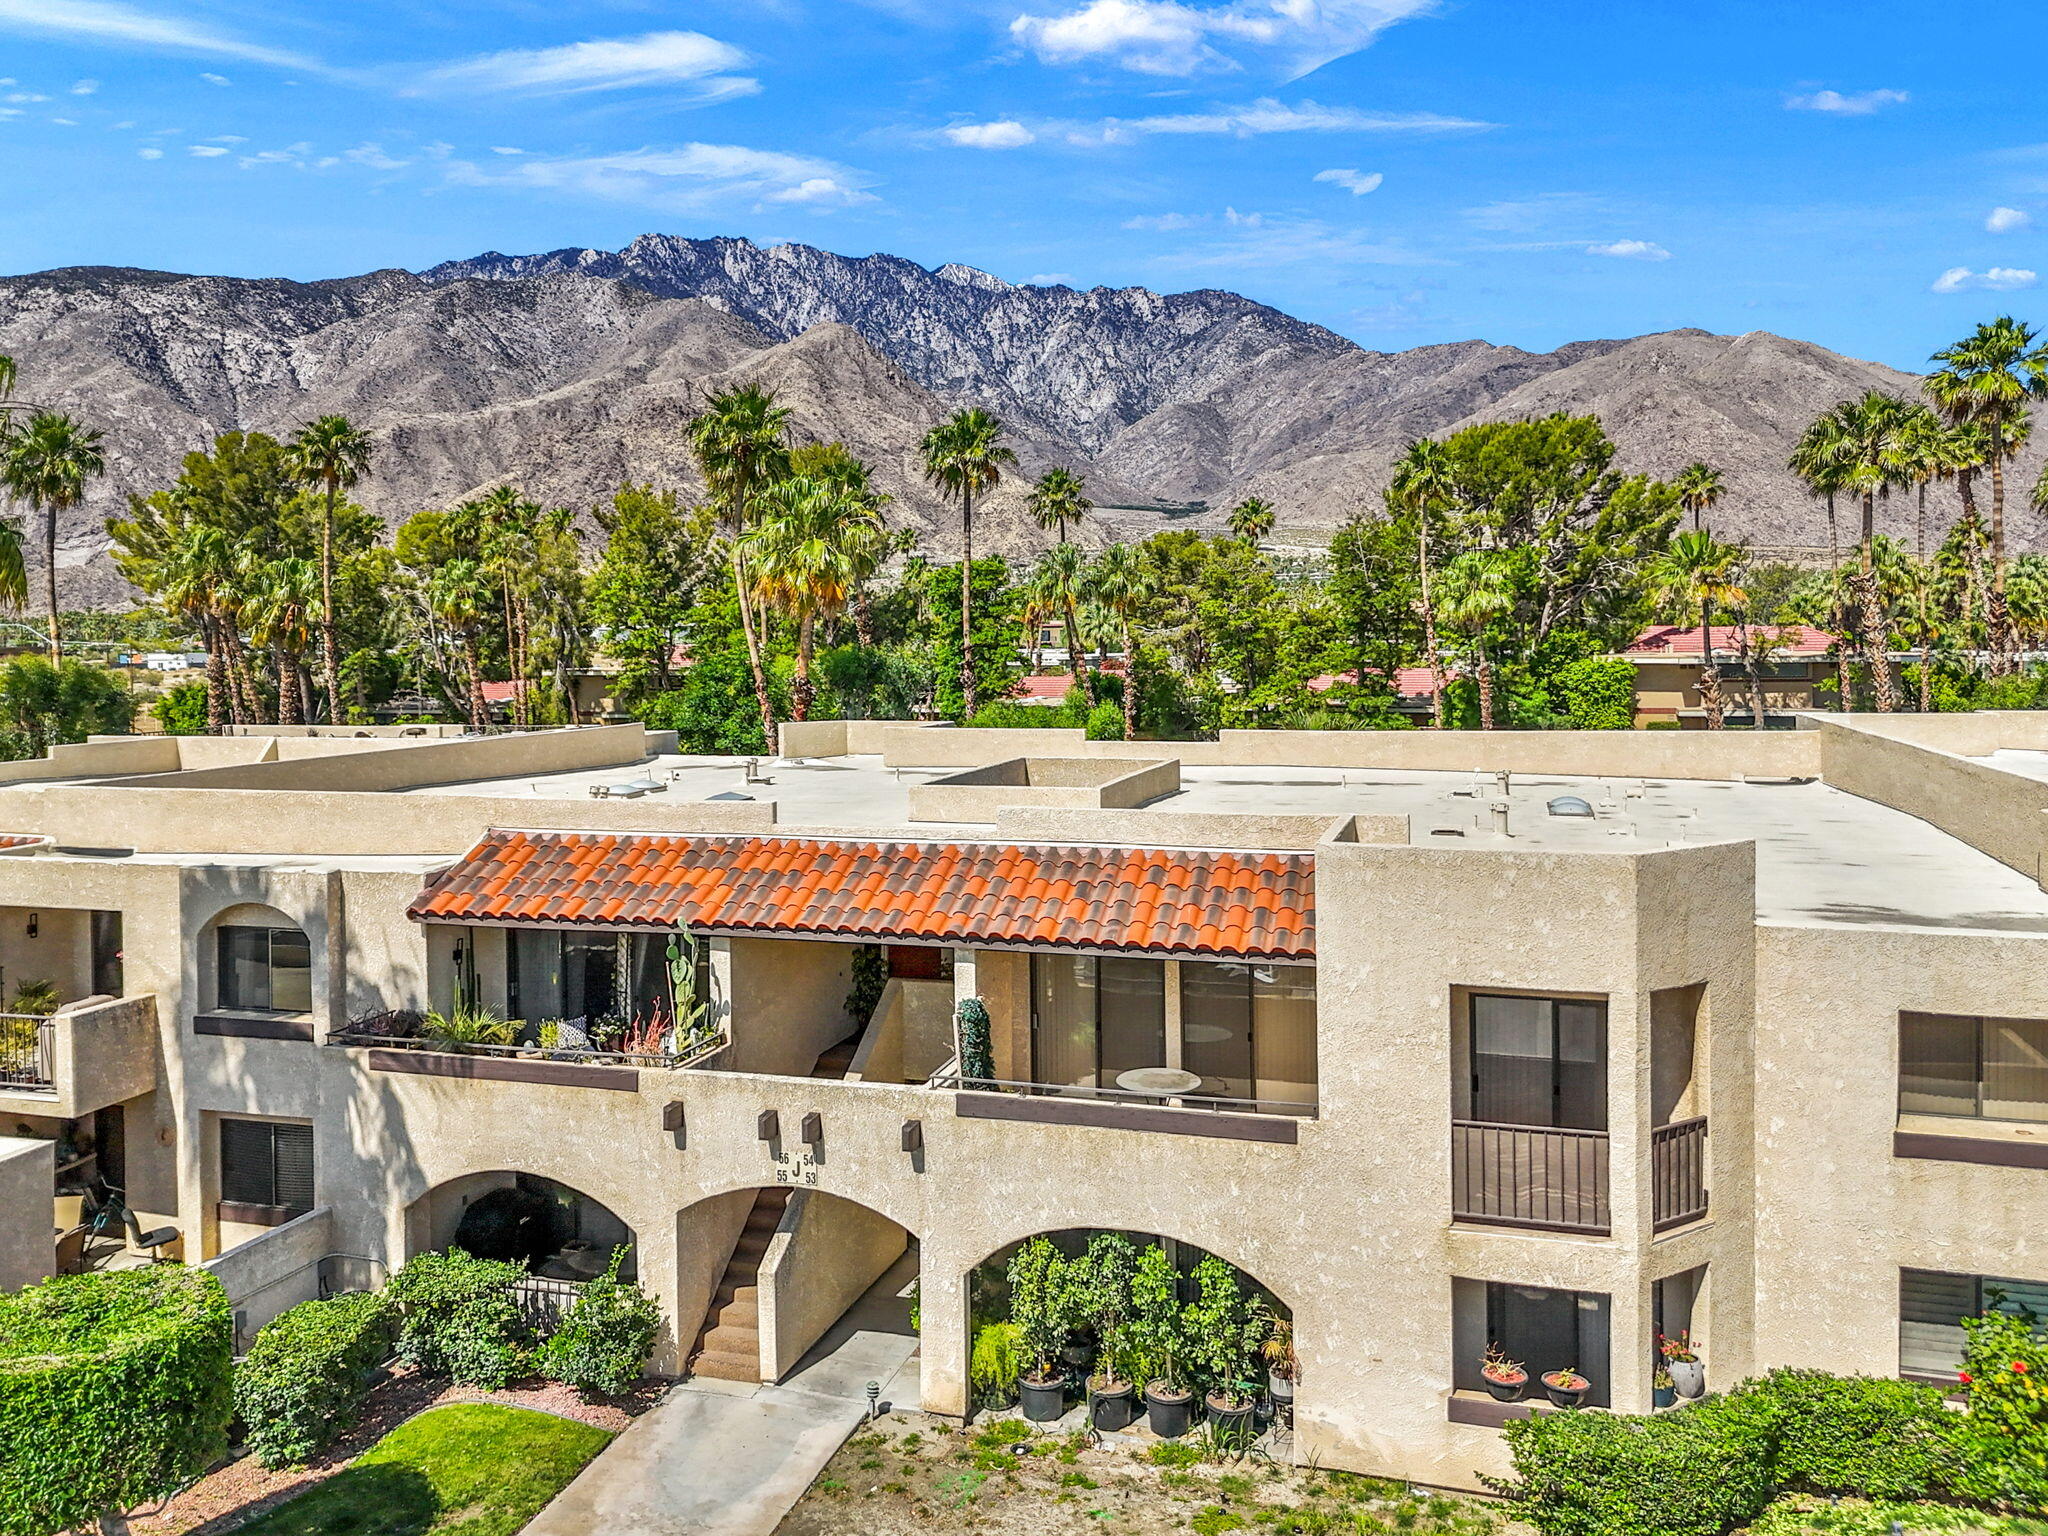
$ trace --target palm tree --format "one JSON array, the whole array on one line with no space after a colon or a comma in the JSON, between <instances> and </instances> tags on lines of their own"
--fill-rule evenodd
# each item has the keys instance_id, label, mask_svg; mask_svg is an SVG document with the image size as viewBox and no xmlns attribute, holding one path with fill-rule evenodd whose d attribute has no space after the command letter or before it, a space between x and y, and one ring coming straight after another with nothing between
<instances>
[{"instance_id":1,"label":"palm tree","mask_svg":"<svg viewBox=\"0 0 2048 1536\"><path fill-rule=\"evenodd\" d=\"M471 730L481 732L487 725L487 713L482 688L479 633L489 605L488 581L476 560L465 557L447 561L434 570L427 583L427 599L433 618L453 632L464 660L466 713Z\"/></svg>"},{"instance_id":2,"label":"palm tree","mask_svg":"<svg viewBox=\"0 0 2048 1536\"><path fill-rule=\"evenodd\" d=\"M1991 535L1992 581L1987 610L1990 669L1995 675L2011 672L2018 666L2006 600L2005 464L2018 448L2011 428L2026 417L2029 401L2048 395L2048 346L2038 342L2035 331L2008 315L1978 327L1970 336L1932 356L1941 367L1925 383L1930 400L1953 422L1978 424L1985 430L1992 483Z\"/></svg>"},{"instance_id":3,"label":"palm tree","mask_svg":"<svg viewBox=\"0 0 2048 1536\"><path fill-rule=\"evenodd\" d=\"M1034 589L1042 584L1047 596L1055 605L1062 621L1068 668L1077 679L1081 675L1083 654L1077 616L1085 585L1084 561L1077 547L1062 543L1047 551L1039 560L1032 578Z\"/></svg>"},{"instance_id":4,"label":"palm tree","mask_svg":"<svg viewBox=\"0 0 2048 1536\"><path fill-rule=\"evenodd\" d=\"M1699 689L1709 731L1724 727L1724 705L1712 643L1712 609L1740 602L1745 596L1735 577L1744 553L1738 546L1720 543L1703 530L1688 530L1675 535L1651 568L1651 585L1660 598L1699 615L1702 666Z\"/></svg>"},{"instance_id":5,"label":"palm tree","mask_svg":"<svg viewBox=\"0 0 2048 1536\"><path fill-rule=\"evenodd\" d=\"M77 505L84 495L86 481L105 473L102 434L61 413L39 412L7 443L0 476L12 494L42 511L44 517L45 583L48 611L49 656L54 665L62 658L56 583L56 545L59 514Z\"/></svg>"},{"instance_id":6,"label":"palm tree","mask_svg":"<svg viewBox=\"0 0 2048 1536\"><path fill-rule=\"evenodd\" d=\"M1124 739L1137 740L1138 716L1137 650L1135 640L1135 621L1144 604L1155 594L1155 580L1152 572L1134 546L1118 543L1103 551L1089 572L1089 589L1096 602L1117 620L1125 659L1123 691Z\"/></svg>"},{"instance_id":7,"label":"palm tree","mask_svg":"<svg viewBox=\"0 0 2048 1536\"><path fill-rule=\"evenodd\" d=\"M334 525L339 492L352 487L370 470L372 451L371 441L342 415L327 415L302 425L288 449L293 472L306 481L319 484L324 491L319 564L321 602L319 623L322 649L322 668L329 723L340 723L340 687L337 630L334 605Z\"/></svg>"},{"instance_id":8,"label":"palm tree","mask_svg":"<svg viewBox=\"0 0 2048 1536\"><path fill-rule=\"evenodd\" d=\"M1053 467L1039 477L1028 496L1027 504L1033 517L1041 528L1055 532L1059 543L1066 544L1069 526L1079 524L1093 505L1085 495L1085 481L1063 467Z\"/></svg>"},{"instance_id":9,"label":"palm tree","mask_svg":"<svg viewBox=\"0 0 2048 1536\"><path fill-rule=\"evenodd\" d=\"M800 476L776 483L760 500L761 520L746 538L754 592L764 603L779 609L798 624L798 643L792 700L794 721L806 721L813 698L811 671L816 621L842 610L873 562L884 533L872 507L842 485Z\"/></svg>"},{"instance_id":10,"label":"palm tree","mask_svg":"<svg viewBox=\"0 0 2048 1536\"><path fill-rule=\"evenodd\" d=\"M1001 420L978 408L965 408L927 432L921 444L926 479L944 496L958 498L961 505L961 616L962 634L961 677L963 718L970 718L978 708L972 645L972 509L975 496L991 490L1000 482L1002 468L1016 465L1015 453L1001 442L1006 430Z\"/></svg>"},{"instance_id":11,"label":"palm tree","mask_svg":"<svg viewBox=\"0 0 2048 1536\"><path fill-rule=\"evenodd\" d=\"M1839 407L1823 413L1810 424L1798 441L1788 462L1788 467L1806 483L1811 494L1825 497L1829 535L1830 566L1840 560L1835 498L1843 488L1846 475L1842 446L1842 424Z\"/></svg>"},{"instance_id":12,"label":"palm tree","mask_svg":"<svg viewBox=\"0 0 2048 1536\"><path fill-rule=\"evenodd\" d=\"M890 557L915 547L915 530L888 531L881 521L881 512L893 498L873 488L871 467L838 441L798 446L790 454L790 473L837 485L856 499L872 514L878 536L861 541L857 548L857 580L848 605L857 642L864 647L874 645L870 584Z\"/></svg>"},{"instance_id":13,"label":"palm tree","mask_svg":"<svg viewBox=\"0 0 2048 1536\"><path fill-rule=\"evenodd\" d=\"M1430 524L1433 516L1439 515L1454 502L1457 489L1449 454L1441 443L1425 438L1412 443L1396 466L1387 498L1392 505L1414 511L1417 521L1417 556L1419 595L1426 659L1430 674L1433 724L1440 730L1444 723L1443 704L1444 678L1435 629L1435 614L1431 598Z\"/></svg>"},{"instance_id":14,"label":"palm tree","mask_svg":"<svg viewBox=\"0 0 2048 1536\"><path fill-rule=\"evenodd\" d=\"M689 423L688 431L693 454L719 512L721 525L728 539L735 591L767 750L776 750L777 734L763 657L763 644L754 622L750 585L745 575L743 537L751 526L754 497L762 487L787 476L789 465L788 429L791 411L776 404L774 393L756 382L709 394L704 407Z\"/></svg>"},{"instance_id":15,"label":"palm tree","mask_svg":"<svg viewBox=\"0 0 2048 1536\"><path fill-rule=\"evenodd\" d=\"M1859 570L1854 586L1858 634L1881 712L1895 711L1898 701L1887 653L1883 605L1875 570L1875 505L1878 497L1909 481L1916 430L1913 424L1916 406L1902 397L1875 390L1837 407L1842 485L1861 499Z\"/></svg>"},{"instance_id":16,"label":"palm tree","mask_svg":"<svg viewBox=\"0 0 2048 1536\"><path fill-rule=\"evenodd\" d=\"M1500 551L1469 551L1454 558L1443 572L1443 622L1469 636L1475 653L1481 730L1495 729L1492 660L1486 644L1486 630L1493 621L1510 613L1514 606L1512 570L1507 557Z\"/></svg>"},{"instance_id":17,"label":"palm tree","mask_svg":"<svg viewBox=\"0 0 2048 1536\"><path fill-rule=\"evenodd\" d=\"M1271 504L1255 495L1239 503L1228 515L1228 526L1231 536L1247 544L1255 546L1271 534L1275 525L1275 515Z\"/></svg>"},{"instance_id":18,"label":"palm tree","mask_svg":"<svg viewBox=\"0 0 2048 1536\"><path fill-rule=\"evenodd\" d=\"M242 573L250 591L249 636L253 644L272 653L277 677L278 723L300 724L307 716L303 679L303 656L312 639L311 619L315 605L323 596L317 562L298 557L264 560L245 554Z\"/></svg>"},{"instance_id":19,"label":"palm tree","mask_svg":"<svg viewBox=\"0 0 2048 1536\"><path fill-rule=\"evenodd\" d=\"M1720 501L1725 493L1725 483L1719 471L1704 463L1697 461L1686 466L1672 482L1682 508L1690 514L1692 527L1695 531L1703 530L1703 515Z\"/></svg>"}]
</instances>

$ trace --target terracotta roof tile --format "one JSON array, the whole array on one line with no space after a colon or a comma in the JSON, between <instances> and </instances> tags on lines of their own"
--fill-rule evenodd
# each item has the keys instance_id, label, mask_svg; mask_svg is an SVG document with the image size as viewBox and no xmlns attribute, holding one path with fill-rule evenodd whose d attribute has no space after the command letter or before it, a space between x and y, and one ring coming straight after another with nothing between
<instances>
[{"instance_id":1,"label":"terracotta roof tile","mask_svg":"<svg viewBox=\"0 0 2048 1536\"><path fill-rule=\"evenodd\" d=\"M682 924L707 932L788 934L1298 959L1313 958L1313 856L1047 845L507 831L493 829L462 860L431 880L408 910L412 919L660 928Z\"/></svg>"}]
</instances>

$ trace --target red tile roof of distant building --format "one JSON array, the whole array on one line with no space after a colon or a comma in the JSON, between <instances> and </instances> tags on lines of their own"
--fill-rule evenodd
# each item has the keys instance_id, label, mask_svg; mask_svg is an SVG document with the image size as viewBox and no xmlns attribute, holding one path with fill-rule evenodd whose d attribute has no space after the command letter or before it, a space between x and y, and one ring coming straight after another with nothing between
<instances>
[{"instance_id":1,"label":"red tile roof of distant building","mask_svg":"<svg viewBox=\"0 0 2048 1536\"><path fill-rule=\"evenodd\" d=\"M1644 629L1621 654L1632 657L1672 655L1674 659L1699 659L1702 635L1698 626L1662 625ZM1837 636L1804 624L1787 624L1775 626L1751 626L1774 630L1781 654L1793 657L1824 656L1837 642ZM1733 625L1713 625L1711 629L1711 646L1717 654L1733 656L1737 649L1741 632Z\"/></svg>"}]
</instances>

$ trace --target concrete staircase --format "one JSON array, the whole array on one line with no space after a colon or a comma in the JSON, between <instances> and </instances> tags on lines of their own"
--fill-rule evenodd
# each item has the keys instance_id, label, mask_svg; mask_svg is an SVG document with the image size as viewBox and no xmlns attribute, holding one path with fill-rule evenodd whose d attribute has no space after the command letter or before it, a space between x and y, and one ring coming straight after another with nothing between
<instances>
[{"instance_id":1,"label":"concrete staircase","mask_svg":"<svg viewBox=\"0 0 2048 1536\"><path fill-rule=\"evenodd\" d=\"M842 1080L846 1077L861 1041L861 1033L857 1031L845 1039L829 1048L821 1054L810 1075L813 1079L830 1080Z\"/></svg>"},{"instance_id":2,"label":"concrete staircase","mask_svg":"<svg viewBox=\"0 0 2048 1536\"><path fill-rule=\"evenodd\" d=\"M785 1187L760 1190L712 1301L694 1348L691 1369L693 1375L754 1384L760 1380L760 1349L758 1319L758 1268L781 1220L791 1192Z\"/></svg>"}]
</instances>

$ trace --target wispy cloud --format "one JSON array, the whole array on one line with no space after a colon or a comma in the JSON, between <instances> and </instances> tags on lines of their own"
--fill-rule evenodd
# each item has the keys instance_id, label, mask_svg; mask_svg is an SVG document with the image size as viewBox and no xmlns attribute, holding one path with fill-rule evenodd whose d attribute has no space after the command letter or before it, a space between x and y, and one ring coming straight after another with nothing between
<instances>
[{"instance_id":1,"label":"wispy cloud","mask_svg":"<svg viewBox=\"0 0 2048 1536\"><path fill-rule=\"evenodd\" d=\"M414 162L395 157L387 153L379 143L366 142L344 152L342 158L374 170L387 172L401 170Z\"/></svg>"},{"instance_id":2,"label":"wispy cloud","mask_svg":"<svg viewBox=\"0 0 2048 1536\"><path fill-rule=\"evenodd\" d=\"M160 160L165 153L161 148L153 147L145 147L137 151L138 157L147 160Z\"/></svg>"},{"instance_id":3,"label":"wispy cloud","mask_svg":"<svg viewBox=\"0 0 2048 1536\"><path fill-rule=\"evenodd\" d=\"M2039 279L2034 270L1993 266L1980 273L1966 267L1954 267L1943 272L1931 286L1931 291L1943 294L1982 290L2000 292L2015 291L2034 287Z\"/></svg>"},{"instance_id":4,"label":"wispy cloud","mask_svg":"<svg viewBox=\"0 0 2048 1536\"><path fill-rule=\"evenodd\" d=\"M694 102L722 100L759 91L758 80L734 73L749 61L741 49L694 31L664 31L628 38L590 40L553 48L505 50L426 69L410 89L423 92L522 92L540 94L567 94L651 86L688 87Z\"/></svg>"},{"instance_id":5,"label":"wispy cloud","mask_svg":"<svg viewBox=\"0 0 2048 1536\"><path fill-rule=\"evenodd\" d=\"M1225 4L1199 5L1173 0L1088 0L1077 8L1053 14L1022 14L1010 23L1011 36L1047 64L1111 65L1137 73L1181 77L1256 67L1292 79L1366 46L1385 28L1437 9L1436 0L1232 0Z\"/></svg>"},{"instance_id":6,"label":"wispy cloud","mask_svg":"<svg viewBox=\"0 0 2048 1536\"><path fill-rule=\"evenodd\" d=\"M2031 216L2023 210L2007 206L2001 206L1993 209L1985 221L1985 230L1995 234L2009 233L2026 228L2032 223Z\"/></svg>"},{"instance_id":7,"label":"wispy cloud","mask_svg":"<svg viewBox=\"0 0 2048 1536\"><path fill-rule=\"evenodd\" d=\"M0 0L0 31L86 38L98 43L235 58L290 67L314 67L313 62L302 55L256 43L199 22L150 13L115 0Z\"/></svg>"},{"instance_id":8,"label":"wispy cloud","mask_svg":"<svg viewBox=\"0 0 2048 1536\"><path fill-rule=\"evenodd\" d=\"M99 88L99 81L91 79L82 79L75 82L70 88L70 94L81 96L88 96L97 92Z\"/></svg>"},{"instance_id":9,"label":"wispy cloud","mask_svg":"<svg viewBox=\"0 0 2048 1536\"><path fill-rule=\"evenodd\" d=\"M229 149L221 145L209 144L197 144L188 146L188 155L199 158L212 158L224 156L230 153Z\"/></svg>"},{"instance_id":10,"label":"wispy cloud","mask_svg":"<svg viewBox=\"0 0 2048 1536\"><path fill-rule=\"evenodd\" d=\"M230 79L219 74L202 72L198 78L217 87L229 87L232 83Z\"/></svg>"},{"instance_id":11,"label":"wispy cloud","mask_svg":"<svg viewBox=\"0 0 2048 1536\"><path fill-rule=\"evenodd\" d=\"M1809 111L1842 115L1871 115L1888 106L1906 104L1910 99L1909 93L1901 90L1882 88L1853 93L1844 93L1829 89L1789 96L1784 100L1787 110Z\"/></svg>"},{"instance_id":12,"label":"wispy cloud","mask_svg":"<svg viewBox=\"0 0 2048 1536\"><path fill-rule=\"evenodd\" d=\"M1263 97L1247 105L1220 107L1207 112L1161 115L1130 119L1105 119L1092 130L1106 142L1117 142L1144 135L1228 135L1247 137L1289 132L1460 132L1486 129L1494 125L1482 121L1422 112L1387 113L1344 107L1329 107L1307 100L1291 105ZM1090 131L1085 129L1080 134L1085 139Z\"/></svg>"},{"instance_id":13,"label":"wispy cloud","mask_svg":"<svg viewBox=\"0 0 2048 1536\"><path fill-rule=\"evenodd\" d=\"M524 157L491 165L455 160L447 165L448 180L457 185L507 187L565 193L683 213L748 200L761 207L796 206L824 209L873 202L872 177L819 158L732 145L690 143L671 148L650 148L591 157Z\"/></svg>"},{"instance_id":14,"label":"wispy cloud","mask_svg":"<svg viewBox=\"0 0 2048 1536\"><path fill-rule=\"evenodd\" d=\"M1376 190L1383 184L1384 178L1382 172L1362 173L1358 169L1334 168L1321 171L1313 176L1312 180L1319 183L1331 183L1350 191L1354 196L1368 194Z\"/></svg>"},{"instance_id":15,"label":"wispy cloud","mask_svg":"<svg viewBox=\"0 0 2048 1536\"><path fill-rule=\"evenodd\" d=\"M1658 243L1637 239L1620 239L1590 244L1586 248L1587 254L1611 258L1658 262L1670 259L1671 253Z\"/></svg>"},{"instance_id":16,"label":"wispy cloud","mask_svg":"<svg viewBox=\"0 0 2048 1536\"><path fill-rule=\"evenodd\" d=\"M1121 227L1130 230L1144 230L1160 232L1175 232L1194 227L1207 222L1207 215L1191 215L1175 212L1156 215L1140 215L1124 220Z\"/></svg>"},{"instance_id":17,"label":"wispy cloud","mask_svg":"<svg viewBox=\"0 0 2048 1536\"><path fill-rule=\"evenodd\" d=\"M1150 259L1156 267L1175 270L1217 268L1267 269L1300 266L1339 268L1362 266L1441 266L1441 259L1418 252L1397 242L1372 238L1366 230L1339 227L1318 220L1245 213L1228 208L1213 236L1185 249L1165 252Z\"/></svg>"},{"instance_id":18,"label":"wispy cloud","mask_svg":"<svg viewBox=\"0 0 2048 1536\"><path fill-rule=\"evenodd\" d=\"M1019 148L1036 142L1036 133L1014 119L981 123L959 124L941 130L943 137L953 144L964 147L995 150Z\"/></svg>"}]
</instances>

